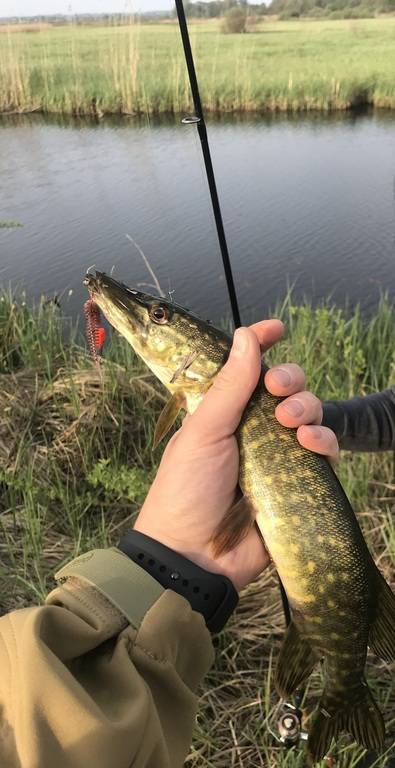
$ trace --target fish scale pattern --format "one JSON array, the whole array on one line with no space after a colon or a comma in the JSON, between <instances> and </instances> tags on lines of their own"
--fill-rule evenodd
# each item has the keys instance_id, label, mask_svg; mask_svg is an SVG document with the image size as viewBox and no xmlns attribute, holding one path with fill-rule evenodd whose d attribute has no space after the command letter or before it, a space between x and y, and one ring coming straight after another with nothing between
<instances>
[{"instance_id":1,"label":"fish scale pattern","mask_svg":"<svg viewBox=\"0 0 395 768\"><path fill-rule=\"evenodd\" d=\"M241 457L240 485L257 512L257 522L269 551L285 587L297 626L319 656L325 656L328 664L328 674L337 676L336 685L339 689L345 684L345 670L354 670L354 674L361 674L365 663L369 624L373 614L373 585L371 575L373 563L355 515L333 470L325 459L302 448L298 442L294 430L286 430L275 420L274 411L279 400L274 398L260 384L244 415L238 434Z\"/></svg>"}]
</instances>

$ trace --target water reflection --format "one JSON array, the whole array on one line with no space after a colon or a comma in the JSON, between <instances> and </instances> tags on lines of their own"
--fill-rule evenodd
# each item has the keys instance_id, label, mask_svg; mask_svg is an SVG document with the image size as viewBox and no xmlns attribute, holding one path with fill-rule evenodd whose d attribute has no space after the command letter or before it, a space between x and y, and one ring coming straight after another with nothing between
<instances>
[{"instance_id":1,"label":"water reflection","mask_svg":"<svg viewBox=\"0 0 395 768\"><path fill-rule=\"evenodd\" d=\"M165 290L173 290L176 300L215 320L230 311L196 128L182 125L179 119L113 118L97 122L74 117L33 115L0 118L0 219L19 219L24 227L17 230L0 230L0 280L22 284L32 296L73 288L69 309L76 314L85 296L80 281L86 267L94 263L132 284L151 280L139 255L125 236L129 233L142 247ZM381 290L394 291L394 224L395 116L384 112L297 116L243 116L209 120L209 135L227 236L243 318L263 316L292 282L297 299L306 294L314 300L329 294L339 303L360 301L367 312L374 308Z\"/></svg>"}]
</instances>

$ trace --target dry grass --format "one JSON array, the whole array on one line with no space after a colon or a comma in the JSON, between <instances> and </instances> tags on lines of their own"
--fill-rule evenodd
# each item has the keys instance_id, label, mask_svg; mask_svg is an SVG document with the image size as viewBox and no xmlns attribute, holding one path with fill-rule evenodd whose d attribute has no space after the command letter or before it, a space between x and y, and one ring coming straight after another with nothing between
<instances>
[{"instance_id":1,"label":"dry grass","mask_svg":"<svg viewBox=\"0 0 395 768\"><path fill-rule=\"evenodd\" d=\"M33 22L31 23L7 24L0 23L0 33L4 32L7 33L21 33L28 32L37 33L45 31L55 29L54 25L48 22Z\"/></svg>"},{"instance_id":2,"label":"dry grass","mask_svg":"<svg viewBox=\"0 0 395 768\"><path fill-rule=\"evenodd\" d=\"M106 362L99 372L76 341L64 344L63 322L54 306L40 306L35 313L6 296L0 305L0 581L0 604L3 611L43 602L48 591L54 587L53 574L60 565L86 549L115 543L134 517L150 482L160 457L151 453L154 422L163 404L163 392L141 366L124 340L114 337L106 352ZM272 685L272 672L283 632L284 623L275 573L268 571L244 591L238 609L223 633L216 640L216 661L202 689L193 745L185 765L192 768L306 768L304 750L287 751L275 742L279 702ZM386 386L392 378L395 323L393 310L383 303L369 324L356 315L347 320L341 310L288 307L284 310L291 336L276 353L277 359L297 359L306 367L313 389L332 397ZM392 455L343 455L338 469L360 519L368 544L386 578L395 586L395 511ZM386 717L388 750L395 741L395 696L394 669L372 657L368 665L368 680ZM349 746L346 740L338 745L336 768L390 767L389 755L372 756L366 763L363 751ZM304 705L306 718L316 702L321 685L319 669L310 679ZM330 376L326 375L328 358L331 362Z\"/></svg>"}]
</instances>

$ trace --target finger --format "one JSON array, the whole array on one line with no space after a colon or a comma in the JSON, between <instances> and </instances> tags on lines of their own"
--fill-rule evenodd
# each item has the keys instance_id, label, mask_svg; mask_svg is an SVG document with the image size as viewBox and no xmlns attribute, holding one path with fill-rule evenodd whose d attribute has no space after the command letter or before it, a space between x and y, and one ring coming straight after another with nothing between
<instances>
[{"instance_id":1,"label":"finger","mask_svg":"<svg viewBox=\"0 0 395 768\"><path fill-rule=\"evenodd\" d=\"M267 372L264 379L265 384L270 393L276 396L286 396L294 394L305 389L305 373L299 365L292 363L272 367Z\"/></svg>"},{"instance_id":2,"label":"finger","mask_svg":"<svg viewBox=\"0 0 395 768\"><path fill-rule=\"evenodd\" d=\"M235 432L240 421L243 411L257 384L261 369L261 358L260 349L257 337L254 332L247 328L238 328L235 333L233 343L228 360L216 377L213 384L192 416L185 426L187 430L193 426L195 437L208 439L212 436L216 441Z\"/></svg>"},{"instance_id":3,"label":"finger","mask_svg":"<svg viewBox=\"0 0 395 768\"><path fill-rule=\"evenodd\" d=\"M275 319L271 319L258 322L248 327L252 330L256 336L263 352L267 350L277 342L284 334L284 325L281 320Z\"/></svg>"},{"instance_id":4,"label":"finger","mask_svg":"<svg viewBox=\"0 0 395 768\"><path fill-rule=\"evenodd\" d=\"M335 433L327 427L308 425L301 425L297 431L297 437L299 442L304 448L327 457L333 466L335 465L339 455L339 445Z\"/></svg>"},{"instance_id":5,"label":"finger","mask_svg":"<svg viewBox=\"0 0 395 768\"><path fill-rule=\"evenodd\" d=\"M307 391L301 391L295 395L287 398L278 405L275 410L275 416L282 425L286 427L294 428L304 424L321 424L323 413L321 401L313 394Z\"/></svg>"}]
</instances>

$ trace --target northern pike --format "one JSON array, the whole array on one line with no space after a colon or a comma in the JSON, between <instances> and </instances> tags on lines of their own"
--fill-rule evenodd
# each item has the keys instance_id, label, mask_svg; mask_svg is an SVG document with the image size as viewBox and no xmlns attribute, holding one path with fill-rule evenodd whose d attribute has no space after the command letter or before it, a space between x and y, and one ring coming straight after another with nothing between
<instances>
[{"instance_id":1,"label":"northern pike","mask_svg":"<svg viewBox=\"0 0 395 768\"><path fill-rule=\"evenodd\" d=\"M255 520L284 586L290 604L292 619L285 633L276 668L275 683L280 696L289 697L306 680L318 662L323 660L324 688L309 730L308 751L312 762L320 761L341 731L346 731L361 745L368 749L380 749L384 743L385 731L383 719L365 680L365 666L368 646L381 658L389 662L395 660L395 596L374 563L352 508L335 473L326 459L301 447L293 430L281 426L273 414L280 399L268 393L261 378L244 412L236 434L240 453L239 485L246 501L247 514L240 525L240 505L234 520L229 513L217 537L222 551L231 548ZM156 440L161 439L173 424L181 408L193 413L228 357L231 345L230 337L172 302L132 289L101 272L88 274L84 280L92 299L100 308L111 325L121 333L172 395L157 423Z\"/></svg>"}]
</instances>

